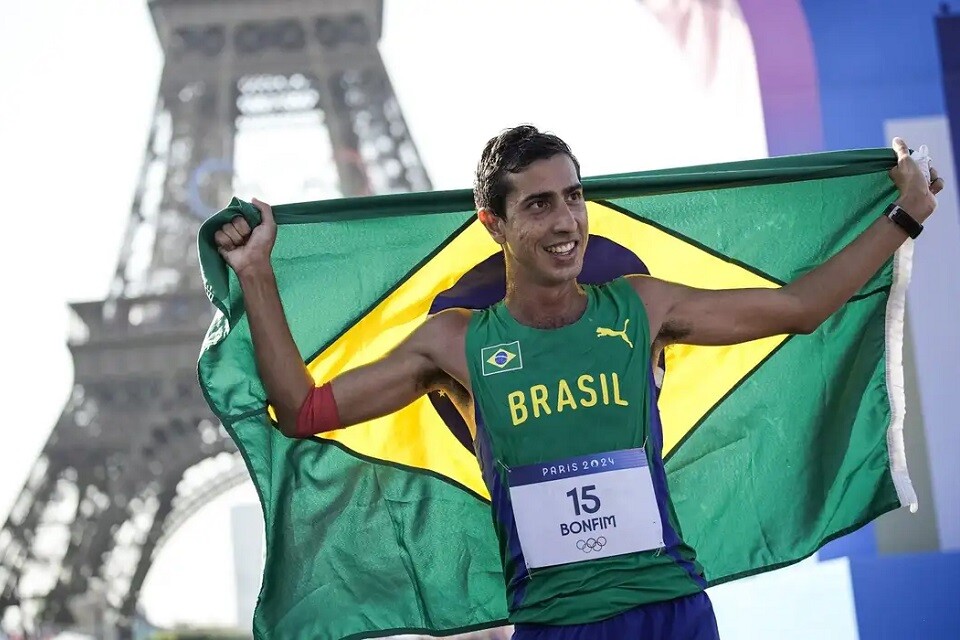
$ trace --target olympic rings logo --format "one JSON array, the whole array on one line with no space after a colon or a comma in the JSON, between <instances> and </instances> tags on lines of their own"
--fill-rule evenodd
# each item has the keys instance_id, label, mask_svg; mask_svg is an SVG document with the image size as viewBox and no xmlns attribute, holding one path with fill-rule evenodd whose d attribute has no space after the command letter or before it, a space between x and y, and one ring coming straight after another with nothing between
<instances>
[{"instance_id":1,"label":"olympic rings logo","mask_svg":"<svg viewBox=\"0 0 960 640\"><path fill-rule=\"evenodd\" d=\"M576 544L577 549L587 554L593 552L599 552L607 543L606 537L601 536L597 538L589 538L585 540L578 540Z\"/></svg>"}]
</instances>

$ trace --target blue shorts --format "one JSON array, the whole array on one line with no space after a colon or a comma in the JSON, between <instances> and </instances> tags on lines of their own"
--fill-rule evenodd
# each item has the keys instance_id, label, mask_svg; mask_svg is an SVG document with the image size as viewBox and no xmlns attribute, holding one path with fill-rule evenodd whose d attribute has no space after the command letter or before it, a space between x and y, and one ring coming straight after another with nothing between
<instances>
[{"instance_id":1,"label":"blue shorts","mask_svg":"<svg viewBox=\"0 0 960 640\"><path fill-rule=\"evenodd\" d=\"M593 623L576 625L562 625L516 624L513 640L719 640L719 633L712 605L706 592L699 593L667 601L642 605L611 618Z\"/></svg>"}]
</instances>

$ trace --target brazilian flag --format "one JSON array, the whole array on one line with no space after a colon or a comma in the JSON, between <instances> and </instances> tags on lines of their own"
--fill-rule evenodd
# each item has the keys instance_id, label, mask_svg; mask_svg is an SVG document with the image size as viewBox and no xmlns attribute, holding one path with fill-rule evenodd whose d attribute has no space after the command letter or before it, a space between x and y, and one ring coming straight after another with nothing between
<instances>
[{"instance_id":1,"label":"brazilian flag","mask_svg":"<svg viewBox=\"0 0 960 640\"><path fill-rule=\"evenodd\" d=\"M266 525L266 567L253 627L257 638L363 638L405 633L447 634L503 624L507 614L500 564L488 499L467 429L445 396L429 395L387 417L301 441L284 438L272 425L266 394L258 376L239 284L213 248L212 234L224 220L240 214L257 223L259 214L250 204L236 200L202 226L198 243L206 289L218 311L201 349L198 377L209 404L238 445L259 493ZM863 289L811 335L773 337L731 347L674 346L666 350L658 402L669 485L685 539L695 547L711 585L779 567L808 557L826 542L859 527L887 511L916 502L907 473L902 441L904 401L901 353L904 299L911 241ZM780 287L839 251L877 218L896 194L886 172L896 164L892 150L876 149L799 156L585 179L590 235L581 281L598 284L628 273L642 273L702 288ZM476 219L469 190L380 196L277 206L278 237L273 259L285 311L303 358L318 382L385 355L429 315L449 307L484 308L504 296L503 257Z\"/></svg>"}]
</instances>

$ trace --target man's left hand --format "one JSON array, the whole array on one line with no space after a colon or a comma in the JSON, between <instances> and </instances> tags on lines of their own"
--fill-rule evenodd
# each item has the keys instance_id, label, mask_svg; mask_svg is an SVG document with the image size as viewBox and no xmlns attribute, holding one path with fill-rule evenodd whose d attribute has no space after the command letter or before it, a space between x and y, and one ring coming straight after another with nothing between
<instances>
[{"instance_id":1,"label":"man's left hand","mask_svg":"<svg viewBox=\"0 0 960 640\"><path fill-rule=\"evenodd\" d=\"M907 213L921 223L933 213L937 204L936 195L944 188L944 182L932 165L930 167L930 180L929 184L915 159L911 157L909 149L905 141L898 137L893 139L893 148L897 154L898 164L888 173L901 194L897 202Z\"/></svg>"}]
</instances>

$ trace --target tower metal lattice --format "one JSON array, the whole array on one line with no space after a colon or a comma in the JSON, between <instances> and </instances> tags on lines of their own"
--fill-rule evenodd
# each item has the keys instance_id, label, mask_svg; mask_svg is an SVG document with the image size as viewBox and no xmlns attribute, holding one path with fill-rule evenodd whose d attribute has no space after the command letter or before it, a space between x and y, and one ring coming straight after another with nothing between
<instances>
[{"instance_id":1,"label":"tower metal lattice","mask_svg":"<svg viewBox=\"0 0 960 640\"><path fill-rule=\"evenodd\" d=\"M316 112L329 135L340 193L350 195L431 189L378 51L383 10L381 0L152 0L148 3L165 57L154 116L116 274L107 300L71 305L75 322L68 342L76 366L73 393L0 532L0 616L32 634L67 628L81 629L99 638L130 638L141 587L158 550L173 531L200 507L248 477L234 445L202 400L195 375L196 355L212 311L201 289L195 244L199 222L228 201L232 191L234 146L239 120Z\"/></svg>"}]
</instances>

